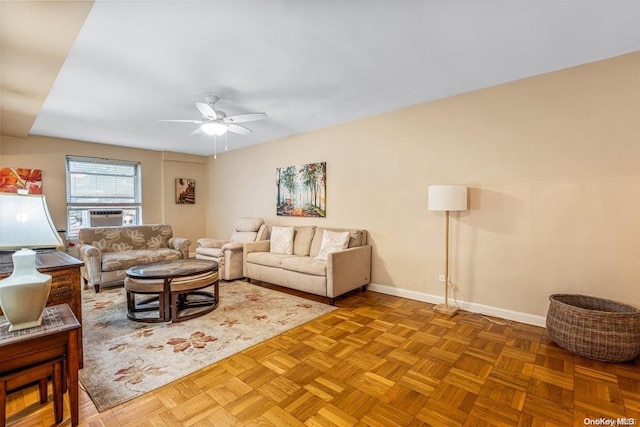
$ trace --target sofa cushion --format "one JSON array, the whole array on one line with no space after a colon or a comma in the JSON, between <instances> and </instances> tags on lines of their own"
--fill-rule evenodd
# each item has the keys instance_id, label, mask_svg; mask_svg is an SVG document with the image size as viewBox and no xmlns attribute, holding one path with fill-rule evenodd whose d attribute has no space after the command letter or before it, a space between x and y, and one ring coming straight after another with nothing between
<instances>
[{"instance_id":1,"label":"sofa cushion","mask_svg":"<svg viewBox=\"0 0 640 427\"><path fill-rule=\"evenodd\" d=\"M118 252L132 250L149 249L168 248L168 241L173 235L171 226L164 224L151 224L149 225L136 226L102 227L84 228L79 230L79 242L85 244L89 244L98 248L102 253L111 252Z\"/></svg>"},{"instance_id":2,"label":"sofa cushion","mask_svg":"<svg viewBox=\"0 0 640 427\"><path fill-rule=\"evenodd\" d=\"M278 254L286 254L290 255L293 254L293 243L294 231L293 227L287 227L273 226L270 239L270 252Z\"/></svg>"},{"instance_id":3,"label":"sofa cushion","mask_svg":"<svg viewBox=\"0 0 640 427\"><path fill-rule=\"evenodd\" d=\"M293 258L299 257L295 255L281 254L277 254L266 252L252 252L247 254L246 258L246 262L265 266L281 268L281 264L284 259Z\"/></svg>"},{"instance_id":4,"label":"sofa cushion","mask_svg":"<svg viewBox=\"0 0 640 427\"><path fill-rule=\"evenodd\" d=\"M328 230L324 230L320 249L318 255L313 259L326 261L329 253L341 251L346 249L348 245L350 236L348 231L342 232L337 232Z\"/></svg>"},{"instance_id":5,"label":"sofa cushion","mask_svg":"<svg viewBox=\"0 0 640 427\"><path fill-rule=\"evenodd\" d=\"M134 266L156 262L182 259L182 255L180 251L167 248L159 249L148 250L144 249L138 250L127 250L119 252L102 253L102 272L120 270L124 270Z\"/></svg>"},{"instance_id":6,"label":"sofa cushion","mask_svg":"<svg viewBox=\"0 0 640 427\"><path fill-rule=\"evenodd\" d=\"M311 244L315 232L316 226L294 226L294 239L293 254L303 256L308 256L310 252Z\"/></svg>"},{"instance_id":7,"label":"sofa cushion","mask_svg":"<svg viewBox=\"0 0 640 427\"><path fill-rule=\"evenodd\" d=\"M318 227L315 232L310 251L310 256L313 258L317 256L320 250L323 236L324 230L336 231L341 232L348 231L350 236L348 248L351 248L361 246L367 242L362 241L364 240L363 231L354 229L326 228Z\"/></svg>"},{"instance_id":8,"label":"sofa cushion","mask_svg":"<svg viewBox=\"0 0 640 427\"><path fill-rule=\"evenodd\" d=\"M286 270L309 274L317 276L326 276L327 263L324 261L313 259L309 257L297 257L293 258L282 259L281 267Z\"/></svg>"}]
</instances>

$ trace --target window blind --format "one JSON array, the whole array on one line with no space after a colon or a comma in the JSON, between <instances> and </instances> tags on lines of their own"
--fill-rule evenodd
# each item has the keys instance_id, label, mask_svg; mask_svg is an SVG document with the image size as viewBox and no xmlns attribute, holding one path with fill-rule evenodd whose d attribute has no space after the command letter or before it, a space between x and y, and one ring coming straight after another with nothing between
<instances>
[{"instance_id":1,"label":"window blind","mask_svg":"<svg viewBox=\"0 0 640 427\"><path fill-rule=\"evenodd\" d=\"M128 205L141 203L139 183L140 179L139 173L140 167L139 163L127 161L93 158L67 156L67 203L71 205L94 205L111 204Z\"/></svg>"}]
</instances>

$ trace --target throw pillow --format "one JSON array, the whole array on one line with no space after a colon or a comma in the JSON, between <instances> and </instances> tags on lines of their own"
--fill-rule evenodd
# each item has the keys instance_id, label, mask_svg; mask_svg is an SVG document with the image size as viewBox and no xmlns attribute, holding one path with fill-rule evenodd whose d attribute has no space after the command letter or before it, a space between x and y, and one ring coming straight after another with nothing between
<instances>
[{"instance_id":1,"label":"throw pillow","mask_svg":"<svg viewBox=\"0 0 640 427\"><path fill-rule=\"evenodd\" d=\"M326 261L329 253L335 252L347 249L350 237L349 232L337 232L326 230L324 230L320 251L314 259Z\"/></svg>"},{"instance_id":2,"label":"throw pillow","mask_svg":"<svg viewBox=\"0 0 640 427\"><path fill-rule=\"evenodd\" d=\"M273 226L271 231L270 244L270 253L288 254L289 255L293 253L293 243L294 231L293 227L285 227Z\"/></svg>"}]
</instances>

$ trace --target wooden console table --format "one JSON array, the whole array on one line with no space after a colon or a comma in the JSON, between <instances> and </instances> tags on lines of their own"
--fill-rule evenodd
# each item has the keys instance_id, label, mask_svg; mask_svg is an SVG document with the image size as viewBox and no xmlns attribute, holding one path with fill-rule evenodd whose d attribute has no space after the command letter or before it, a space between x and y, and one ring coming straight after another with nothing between
<instances>
[{"instance_id":1,"label":"wooden console table","mask_svg":"<svg viewBox=\"0 0 640 427\"><path fill-rule=\"evenodd\" d=\"M68 386L71 414L71 426L77 426L79 421L78 385L79 351L78 344L81 340L80 324L67 304L63 304L45 308L43 315L43 321L41 326L12 332L8 332L9 323L4 316L0 316L0 351L2 355L0 359L0 377L7 373L18 374L23 370L27 371L36 365L56 361L58 357L64 359L66 367L65 372L68 377ZM5 404L7 387L3 384L0 388L0 404ZM4 405L0 410L1 415L0 426L5 426L5 410Z\"/></svg>"},{"instance_id":2,"label":"wooden console table","mask_svg":"<svg viewBox=\"0 0 640 427\"><path fill-rule=\"evenodd\" d=\"M85 263L65 253L58 251L37 252L36 263L36 268L41 272L52 276L52 281L50 294L48 299L47 306L50 306L67 303L77 319L82 324L81 287L81 280L80 267ZM12 257L13 253L0 253L0 280L10 275L13 270L13 262ZM79 333L80 366L83 367L82 333ZM0 315L4 314L0 308Z\"/></svg>"}]
</instances>

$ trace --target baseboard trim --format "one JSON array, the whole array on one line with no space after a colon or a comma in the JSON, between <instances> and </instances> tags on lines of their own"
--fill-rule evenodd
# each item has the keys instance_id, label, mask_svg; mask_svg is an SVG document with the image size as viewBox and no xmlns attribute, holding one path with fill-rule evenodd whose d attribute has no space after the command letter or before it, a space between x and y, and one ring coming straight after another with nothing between
<instances>
[{"instance_id":1,"label":"baseboard trim","mask_svg":"<svg viewBox=\"0 0 640 427\"><path fill-rule=\"evenodd\" d=\"M531 325L545 327L546 325L546 317L534 315L476 303L457 300L457 306L461 309L479 314L484 314ZM367 288L372 291L395 296L436 304L440 304L444 302L444 297L408 290L380 284L370 283Z\"/></svg>"}]
</instances>

